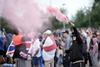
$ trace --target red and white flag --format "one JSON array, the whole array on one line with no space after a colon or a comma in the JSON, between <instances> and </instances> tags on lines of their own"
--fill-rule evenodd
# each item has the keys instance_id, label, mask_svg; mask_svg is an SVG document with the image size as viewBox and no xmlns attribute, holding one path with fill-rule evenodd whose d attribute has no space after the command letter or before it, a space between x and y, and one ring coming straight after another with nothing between
<instances>
[{"instance_id":1,"label":"red and white flag","mask_svg":"<svg viewBox=\"0 0 100 67\"><path fill-rule=\"evenodd\" d=\"M13 57L15 50L15 45L13 43L13 41L12 41L7 50L6 55L10 57Z\"/></svg>"},{"instance_id":2,"label":"red and white flag","mask_svg":"<svg viewBox=\"0 0 100 67\"><path fill-rule=\"evenodd\" d=\"M46 39L44 44L43 47L43 59L46 61L53 59L55 54L56 48L57 47L55 42L52 37L47 37L47 39Z\"/></svg>"}]
</instances>

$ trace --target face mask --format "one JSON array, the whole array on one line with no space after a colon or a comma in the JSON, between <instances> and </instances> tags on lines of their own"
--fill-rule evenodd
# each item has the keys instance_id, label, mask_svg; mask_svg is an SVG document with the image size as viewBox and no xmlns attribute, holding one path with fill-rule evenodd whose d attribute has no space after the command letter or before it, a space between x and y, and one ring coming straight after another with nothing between
<instances>
[{"instance_id":1,"label":"face mask","mask_svg":"<svg viewBox=\"0 0 100 67\"><path fill-rule=\"evenodd\" d=\"M73 36L73 40L76 40L76 38L77 37Z\"/></svg>"}]
</instances>

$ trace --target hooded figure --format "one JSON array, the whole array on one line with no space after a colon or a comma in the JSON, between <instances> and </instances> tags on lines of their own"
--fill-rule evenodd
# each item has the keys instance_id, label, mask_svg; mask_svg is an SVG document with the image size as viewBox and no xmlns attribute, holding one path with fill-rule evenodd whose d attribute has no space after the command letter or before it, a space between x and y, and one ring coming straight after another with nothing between
<instances>
[{"instance_id":1,"label":"hooded figure","mask_svg":"<svg viewBox=\"0 0 100 67\"><path fill-rule=\"evenodd\" d=\"M83 44L82 40L80 36L80 34L77 30L72 23L71 24L73 27L72 40L72 45L69 50L70 50L70 58L71 66L69 67L84 67L84 63L83 54L82 49L83 51L82 47L83 49Z\"/></svg>"}]
</instances>

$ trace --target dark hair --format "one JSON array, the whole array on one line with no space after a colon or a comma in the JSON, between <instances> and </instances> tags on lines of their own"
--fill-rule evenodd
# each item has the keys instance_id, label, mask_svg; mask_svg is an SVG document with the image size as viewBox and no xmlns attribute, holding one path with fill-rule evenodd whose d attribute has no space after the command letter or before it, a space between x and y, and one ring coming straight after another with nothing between
<instances>
[{"instance_id":1,"label":"dark hair","mask_svg":"<svg viewBox=\"0 0 100 67\"><path fill-rule=\"evenodd\" d=\"M19 33L20 32L16 29L13 29L13 34L18 35Z\"/></svg>"},{"instance_id":2,"label":"dark hair","mask_svg":"<svg viewBox=\"0 0 100 67\"><path fill-rule=\"evenodd\" d=\"M65 33L69 34L69 31L67 30L62 33Z\"/></svg>"},{"instance_id":3,"label":"dark hair","mask_svg":"<svg viewBox=\"0 0 100 67\"><path fill-rule=\"evenodd\" d=\"M76 35L73 31L72 33L72 37L76 36Z\"/></svg>"},{"instance_id":4,"label":"dark hair","mask_svg":"<svg viewBox=\"0 0 100 67\"><path fill-rule=\"evenodd\" d=\"M58 33L54 32L53 34L56 38L58 35Z\"/></svg>"}]
</instances>

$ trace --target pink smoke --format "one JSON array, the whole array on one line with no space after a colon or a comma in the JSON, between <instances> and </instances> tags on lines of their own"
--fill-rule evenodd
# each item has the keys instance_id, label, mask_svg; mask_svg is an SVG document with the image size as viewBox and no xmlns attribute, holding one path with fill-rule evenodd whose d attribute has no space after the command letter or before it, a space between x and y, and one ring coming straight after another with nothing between
<instances>
[{"instance_id":1,"label":"pink smoke","mask_svg":"<svg viewBox=\"0 0 100 67\"><path fill-rule=\"evenodd\" d=\"M3 8L5 4L4 5L5 0L0 0L0 17L1 17L3 12Z\"/></svg>"},{"instance_id":2,"label":"pink smoke","mask_svg":"<svg viewBox=\"0 0 100 67\"><path fill-rule=\"evenodd\" d=\"M58 8L52 7L48 7L47 10L50 14L56 17L56 19L57 19L62 22L68 22L69 20L67 16L66 16L62 13L61 12Z\"/></svg>"},{"instance_id":3,"label":"pink smoke","mask_svg":"<svg viewBox=\"0 0 100 67\"><path fill-rule=\"evenodd\" d=\"M9 23L15 25L13 26L17 27L18 30L24 32L24 33L28 33L32 32L37 33L38 31L38 30L42 29L44 23L49 22L46 20L48 20L46 16L44 19L44 15L45 16L43 12L42 12L37 4L34 0L6 0L6 4L4 8L3 15L6 19L10 21Z\"/></svg>"}]
</instances>

